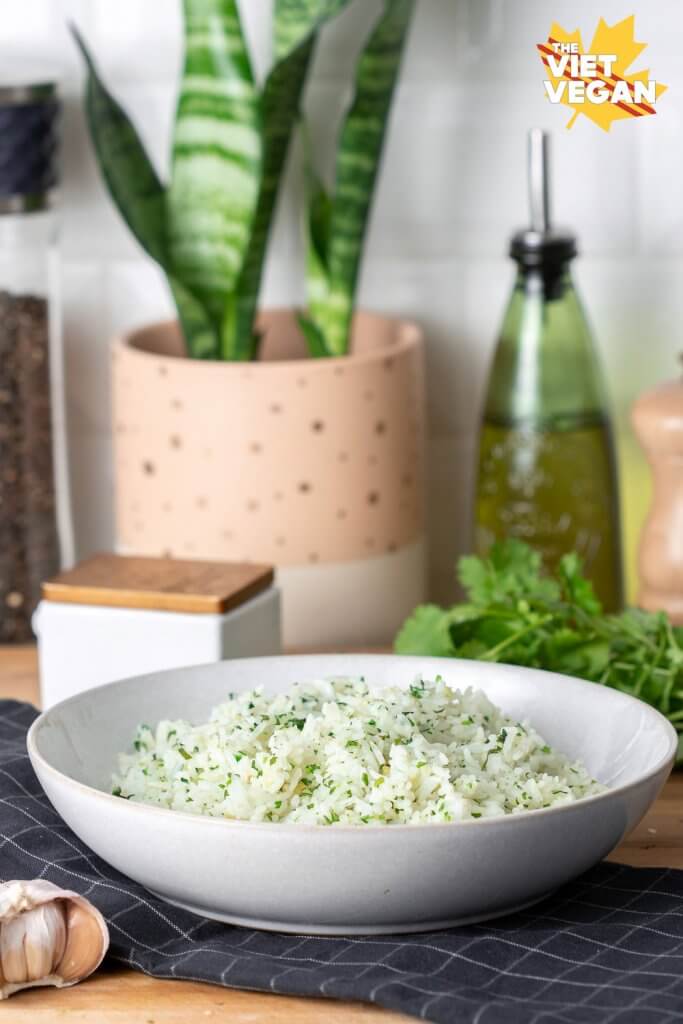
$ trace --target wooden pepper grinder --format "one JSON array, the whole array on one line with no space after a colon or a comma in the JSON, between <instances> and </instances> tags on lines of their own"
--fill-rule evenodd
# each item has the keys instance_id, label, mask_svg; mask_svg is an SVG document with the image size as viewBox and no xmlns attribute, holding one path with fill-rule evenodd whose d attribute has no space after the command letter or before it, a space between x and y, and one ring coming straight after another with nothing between
<instances>
[{"instance_id":1,"label":"wooden pepper grinder","mask_svg":"<svg viewBox=\"0 0 683 1024\"><path fill-rule=\"evenodd\" d=\"M643 394L632 408L632 422L652 469L654 489L653 502L641 538L639 553L639 570L640 580L639 605L645 609L666 611L674 624L683 624L683 377Z\"/></svg>"}]
</instances>

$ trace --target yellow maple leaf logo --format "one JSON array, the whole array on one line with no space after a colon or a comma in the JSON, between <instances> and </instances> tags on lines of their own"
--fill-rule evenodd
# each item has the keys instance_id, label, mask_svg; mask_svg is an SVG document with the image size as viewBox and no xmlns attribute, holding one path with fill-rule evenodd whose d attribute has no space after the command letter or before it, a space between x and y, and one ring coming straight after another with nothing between
<instances>
[{"instance_id":1,"label":"yellow maple leaf logo","mask_svg":"<svg viewBox=\"0 0 683 1024\"><path fill-rule=\"evenodd\" d=\"M628 74L628 69L648 45L635 40L635 16L631 15L610 27L601 17L588 51L584 50L579 29L570 34L557 23L553 23L547 41L536 45L541 59L548 72L547 91L553 100L571 108L575 111L566 127L571 128L581 113L607 132L615 121L657 114L653 101L667 89L662 83L651 81L649 68ZM567 44L574 44L572 52L579 55L612 55L613 60L594 60L595 70L588 73L577 71L578 60L562 60L559 54L568 52ZM641 97L647 85L653 98L648 101Z\"/></svg>"}]
</instances>

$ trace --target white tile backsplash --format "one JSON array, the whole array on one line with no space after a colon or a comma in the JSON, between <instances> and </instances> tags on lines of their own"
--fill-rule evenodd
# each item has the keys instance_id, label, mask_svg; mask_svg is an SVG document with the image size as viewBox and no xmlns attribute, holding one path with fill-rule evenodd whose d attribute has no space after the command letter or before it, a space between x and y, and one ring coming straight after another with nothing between
<instances>
[{"instance_id":1,"label":"white tile backsplash","mask_svg":"<svg viewBox=\"0 0 683 1024\"><path fill-rule=\"evenodd\" d=\"M437 262L371 259L366 266L360 297L362 306L381 312L390 312L414 318L417 308L425 311L418 318L427 337L426 355L429 408L428 422L431 436L440 437L468 434L475 417L483 364L476 338L468 332L467 325L469 267L455 260Z\"/></svg>"},{"instance_id":2,"label":"white tile backsplash","mask_svg":"<svg viewBox=\"0 0 683 1024\"><path fill-rule=\"evenodd\" d=\"M155 320L166 319L174 316L174 305L165 277L157 265L150 260L131 260L111 261L107 267L103 308L106 336L109 341L123 332L137 328Z\"/></svg>"},{"instance_id":3,"label":"white tile backsplash","mask_svg":"<svg viewBox=\"0 0 683 1024\"><path fill-rule=\"evenodd\" d=\"M61 295L63 314L63 351L67 408L67 427L70 437L96 434L105 441L110 435L109 370L106 352L108 343L106 321L103 312L105 305L105 278L107 271L104 263L87 261L79 262L72 261L62 265L61 284Z\"/></svg>"},{"instance_id":4,"label":"white tile backsplash","mask_svg":"<svg viewBox=\"0 0 683 1024\"><path fill-rule=\"evenodd\" d=\"M114 533L114 493L111 439L91 433L71 434L69 455L71 483L73 527L76 540L76 559L101 550L111 550Z\"/></svg>"},{"instance_id":5,"label":"white tile backsplash","mask_svg":"<svg viewBox=\"0 0 683 1024\"><path fill-rule=\"evenodd\" d=\"M110 80L123 81L129 84L160 82L167 84L174 81L180 67L182 52L181 28L182 24L181 5L170 0L117 0L113 2L91 1L92 10L87 41L95 54L98 65Z\"/></svg>"},{"instance_id":6,"label":"white tile backsplash","mask_svg":"<svg viewBox=\"0 0 683 1024\"><path fill-rule=\"evenodd\" d=\"M456 574L457 558L468 551L471 534L471 516L475 455L475 442L472 433L464 436L432 437L428 445L429 467L428 485L429 501L427 517L432 563L430 586L432 599L445 603L452 602L459 592Z\"/></svg>"},{"instance_id":7,"label":"white tile backsplash","mask_svg":"<svg viewBox=\"0 0 683 1024\"><path fill-rule=\"evenodd\" d=\"M683 310L683 96L683 8L678 0L638 1L625 8L619 0L557 0L418 0L370 228L359 299L366 306L419 318L427 332L430 403L430 537L433 595L443 599L454 593L453 561L467 545L475 423L490 355L513 276L506 253L510 232L526 222L525 131L534 124L553 130L556 220L577 231L582 254L576 273L602 353L621 428L628 447L627 406L637 391L675 372ZM167 171L177 72L182 54L180 0L26 0L4 5L0 55L59 66L66 107L63 120L62 267L68 424L78 553L112 545L112 488L108 391L109 340L116 332L173 312L164 279L132 239L105 193L86 133L80 95L83 72L66 26L70 18L84 31L112 90L132 115L161 174ZM535 44L545 38L554 19L570 31L579 26L588 45L600 15L611 24L635 11L637 37L649 44L636 66L649 68L669 86L656 115L637 124L618 123L607 135L581 117L571 132L564 129L570 113L546 102ZM332 168L336 127L332 112L341 110L349 95L348 76L380 0L357 0L328 30L317 54L306 101L323 168ZM265 304L300 304L304 301L298 187L301 152L294 150L286 192L281 198L262 292ZM241 6L258 76L264 77L269 62L271 0L242 0Z\"/></svg>"},{"instance_id":8,"label":"white tile backsplash","mask_svg":"<svg viewBox=\"0 0 683 1024\"><path fill-rule=\"evenodd\" d=\"M658 114L657 119L643 125L646 131L639 133L637 159L638 188L635 195L636 209L636 222L641 250L652 256L676 257L683 255L683 203L676 183L683 180L683 117L665 116ZM683 75L671 89L683 96ZM665 96L661 101L661 113L666 109L664 105Z\"/></svg>"}]
</instances>

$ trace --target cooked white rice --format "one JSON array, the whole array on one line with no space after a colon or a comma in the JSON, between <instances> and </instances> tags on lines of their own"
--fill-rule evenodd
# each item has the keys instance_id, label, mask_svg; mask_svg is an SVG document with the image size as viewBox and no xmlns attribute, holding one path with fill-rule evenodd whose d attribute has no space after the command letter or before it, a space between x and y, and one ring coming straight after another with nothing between
<instances>
[{"instance_id":1,"label":"cooked white rice","mask_svg":"<svg viewBox=\"0 0 683 1024\"><path fill-rule=\"evenodd\" d=\"M478 690L452 690L439 676L434 682L419 678L408 690L396 687L371 691L363 679L337 678L296 685L287 693L271 697L258 690L236 694L214 709L207 724L192 725L184 721L161 721L155 729L140 725L134 743L135 753L121 754L112 792L122 797L177 810L223 818L255 821L321 824L433 823L478 819L567 804L606 789L589 776L581 763L572 763L551 748L529 724L509 719Z\"/></svg>"}]
</instances>

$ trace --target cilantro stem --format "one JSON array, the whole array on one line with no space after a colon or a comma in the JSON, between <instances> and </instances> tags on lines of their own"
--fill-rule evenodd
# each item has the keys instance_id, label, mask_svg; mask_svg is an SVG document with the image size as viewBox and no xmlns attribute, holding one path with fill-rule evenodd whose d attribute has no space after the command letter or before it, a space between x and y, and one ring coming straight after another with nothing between
<instances>
[{"instance_id":1,"label":"cilantro stem","mask_svg":"<svg viewBox=\"0 0 683 1024\"><path fill-rule=\"evenodd\" d=\"M516 632L485 652L482 656L480 660L495 661L500 653L516 643L521 638L538 629L552 619L552 615L548 614L537 621L531 623Z\"/></svg>"}]
</instances>

